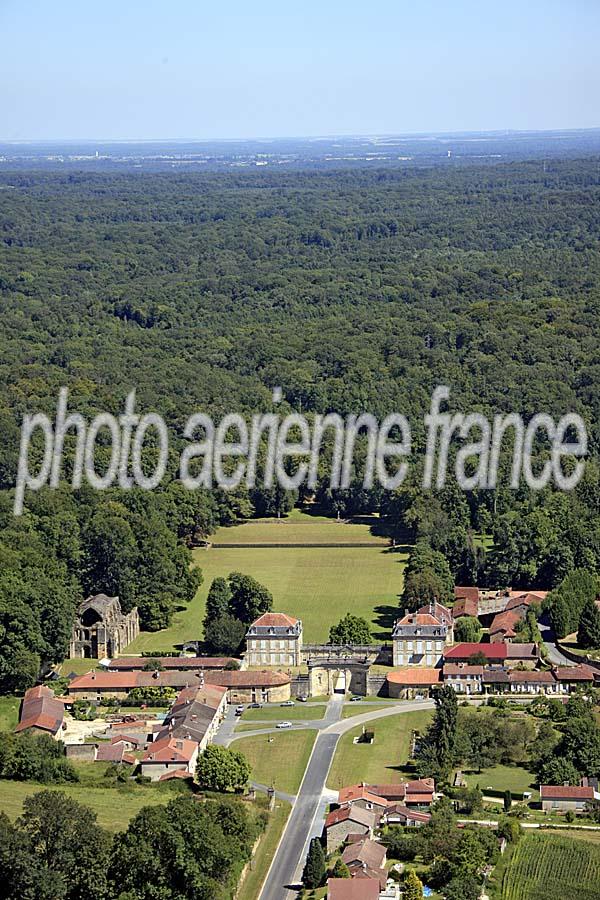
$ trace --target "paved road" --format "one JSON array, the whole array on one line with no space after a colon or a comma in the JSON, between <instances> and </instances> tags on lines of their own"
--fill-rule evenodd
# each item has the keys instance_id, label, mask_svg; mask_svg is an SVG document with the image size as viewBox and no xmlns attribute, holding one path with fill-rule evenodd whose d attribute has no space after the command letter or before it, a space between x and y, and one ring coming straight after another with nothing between
<instances>
[{"instance_id":1,"label":"paved road","mask_svg":"<svg viewBox=\"0 0 600 900\"><path fill-rule=\"evenodd\" d=\"M547 651L550 662L556 665L561 665L572 666L573 662L568 659L561 653L556 644L556 639L549 622L548 612L545 612L539 621L539 629Z\"/></svg>"},{"instance_id":2,"label":"paved road","mask_svg":"<svg viewBox=\"0 0 600 900\"><path fill-rule=\"evenodd\" d=\"M259 900L292 900L298 892L306 847L311 836L321 833L324 804L337 796L332 792L326 792L325 785L329 770L340 736L358 725L389 715L421 709L433 708L433 701L405 701L382 710L366 712L344 720L340 719L344 696L335 695L330 701L324 723L317 737L307 769L285 830L262 889Z\"/></svg>"}]
</instances>

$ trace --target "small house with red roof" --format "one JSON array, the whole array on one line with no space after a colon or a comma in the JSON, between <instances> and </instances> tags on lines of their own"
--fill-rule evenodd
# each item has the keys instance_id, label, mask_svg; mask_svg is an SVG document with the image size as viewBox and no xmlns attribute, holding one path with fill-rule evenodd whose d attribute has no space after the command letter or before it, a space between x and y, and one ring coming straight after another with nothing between
<instances>
[{"instance_id":1,"label":"small house with red roof","mask_svg":"<svg viewBox=\"0 0 600 900\"><path fill-rule=\"evenodd\" d=\"M386 676L388 694L391 698L402 699L409 699L417 695L428 695L432 688L440 684L442 677L442 670L438 668L433 668L417 666L409 666L395 669Z\"/></svg>"},{"instance_id":2,"label":"small house with red roof","mask_svg":"<svg viewBox=\"0 0 600 900\"><path fill-rule=\"evenodd\" d=\"M57 699L51 689L42 685L30 688L26 691L21 706L20 720L14 731L18 733L29 731L48 734L55 739L60 739L63 730L64 712L64 705L62 701Z\"/></svg>"},{"instance_id":3,"label":"small house with red roof","mask_svg":"<svg viewBox=\"0 0 600 900\"><path fill-rule=\"evenodd\" d=\"M326 818L324 827L326 836L328 854L333 852L346 842L350 834L372 837L380 816L373 810L367 810L353 804L347 804L331 811Z\"/></svg>"},{"instance_id":4,"label":"small house with red roof","mask_svg":"<svg viewBox=\"0 0 600 900\"><path fill-rule=\"evenodd\" d=\"M540 796L543 812L584 812L589 804L600 802L600 793L592 786L540 785Z\"/></svg>"},{"instance_id":5,"label":"small house with red roof","mask_svg":"<svg viewBox=\"0 0 600 900\"><path fill-rule=\"evenodd\" d=\"M156 741L150 745L141 761L141 774L155 781L161 780L161 776L180 770L184 773L192 775L195 773L198 756L199 746L196 741L175 737L166 737Z\"/></svg>"},{"instance_id":6,"label":"small house with red roof","mask_svg":"<svg viewBox=\"0 0 600 900\"><path fill-rule=\"evenodd\" d=\"M517 634L518 625L524 617L518 609L504 611L497 614L492 621L489 630L490 642L513 641Z\"/></svg>"},{"instance_id":7,"label":"small house with red roof","mask_svg":"<svg viewBox=\"0 0 600 900\"><path fill-rule=\"evenodd\" d=\"M250 666L301 666L302 636L302 621L293 617L281 612L269 612L262 615L251 624L246 635L246 663Z\"/></svg>"}]
</instances>

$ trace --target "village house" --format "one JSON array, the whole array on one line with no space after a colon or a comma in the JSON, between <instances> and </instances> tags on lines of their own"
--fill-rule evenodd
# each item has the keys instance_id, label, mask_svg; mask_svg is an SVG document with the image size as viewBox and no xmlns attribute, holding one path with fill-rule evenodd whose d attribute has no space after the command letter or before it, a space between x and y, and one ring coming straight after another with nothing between
<instances>
[{"instance_id":1,"label":"village house","mask_svg":"<svg viewBox=\"0 0 600 900\"><path fill-rule=\"evenodd\" d=\"M268 612L262 615L251 624L246 635L246 649L245 659L248 666L300 666L302 661L302 621L283 613Z\"/></svg>"},{"instance_id":2,"label":"village house","mask_svg":"<svg viewBox=\"0 0 600 900\"><path fill-rule=\"evenodd\" d=\"M44 685L29 688L25 693L20 712L20 721L14 730L17 734L26 731L48 734L56 740L60 739L64 726L64 703L56 698L52 690Z\"/></svg>"},{"instance_id":3,"label":"village house","mask_svg":"<svg viewBox=\"0 0 600 900\"><path fill-rule=\"evenodd\" d=\"M580 786L572 786L540 785L540 796L543 812L571 812L580 813L585 812L589 804L600 802L600 793L592 785Z\"/></svg>"},{"instance_id":4,"label":"village house","mask_svg":"<svg viewBox=\"0 0 600 900\"><path fill-rule=\"evenodd\" d=\"M393 803L390 802L382 816L380 824L385 825L397 825L405 827L418 827L431 821L431 813L421 812L413 808L412 809L401 804Z\"/></svg>"},{"instance_id":5,"label":"village house","mask_svg":"<svg viewBox=\"0 0 600 900\"><path fill-rule=\"evenodd\" d=\"M205 678L206 684L217 684L227 688L228 703L236 703L259 702L263 703L274 702L283 702L291 698L291 677L283 672L271 671L242 670L237 671L207 672Z\"/></svg>"},{"instance_id":6,"label":"village house","mask_svg":"<svg viewBox=\"0 0 600 900\"><path fill-rule=\"evenodd\" d=\"M342 853L341 859L348 867L351 878L369 878L378 880L381 889L385 888L387 881L387 871L385 867L387 856L385 847L381 844L368 838L362 838L357 835L352 835Z\"/></svg>"},{"instance_id":7,"label":"village house","mask_svg":"<svg viewBox=\"0 0 600 900\"><path fill-rule=\"evenodd\" d=\"M150 745L141 761L141 774L153 781L159 781L163 775L170 774L175 770L180 771L184 774L194 775L198 758L199 746L195 741L176 737L164 737Z\"/></svg>"},{"instance_id":8,"label":"village house","mask_svg":"<svg viewBox=\"0 0 600 900\"><path fill-rule=\"evenodd\" d=\"M397 621L392 632L393 654L393 666L405 666L409 665L429 667L435 667L440 664L443 657L444 648L449 639L451 629L437 618L429 613L408 613Z\"/></svg>"},{"instance_id":9,"label":"village house","mask_svg":"<svg viewBox=\"0 0 600 900\"><path fill-rule=\"evenodd\" d=\"M169 711L156 738L156 742L168 737L183 738L194 741L198 744L200 751L204 750L212 740L226 712L227 702L227 688L219 685L204 685L182 689Z\"/></svg>"},{"instance_id":10,"label":"village house","mask_svg":"<svg viewBox=\"0 0 600 900\"><path fill-rule=\"evenodd\" d=\"M534 694L545 693L556 693L558 689L556 681L551 672L543 670L535 671L522 671L513 669L509 673L509 680L510 692L515 693L530 693Z\"/></svg>"},{"instance_id":11,"label":"village house","mask_svg":"<svg viewBox=\"0 0 600 900\"><path fill-rule=\"evenodd\" d=\"M338 797L338 803L342 806L349 804L353 804L369 811L374 810L381 815L388 805L388 801L378 795L371 793L364 783L359 785L354 785L340 789Z\"/></svg>"},{"instance_id":12,"label":"village house","mask_svg":"<svg viewBox=\"0 0 600 900\"><path fill-rule=\"evenodd\" d=\"M471 663L474 656L480 656L485 657L487 663L502 665L509 668L520 664L533 669L539 661L539 649L535 643L512 643L502 642L488 643L466 642L457 644L444 650L444 662L455 663L461 662L466 663Z\"/></svg>"},{"instance_id":13,"label":"village house","mask_svg":"<svg viewBox=\"0 0 600 900\"><path fill-rule=\"evenodd\" d=\"M69 683L68 694L75 699L79 698L99 702L105 697L124 698L135 688L171 688L178 692L186 688L199 687L210 684L218 685L227 689L227 698L230 703L253 702L281 702L290 698L291 692L291 678L283 673L268 671L225 670L191 671L148 671L135 670L117 671L96 670L75 678Z\"/></svg>"},{"instance_id":14,"label":"village house","mask_svg":"<svg viewBox=\"0 0 600 900\"><path fill-rule=\"evenodd\" d=\"M481 693L484 668L482 665L470 665L466 663L444 663L443 676L444 683L450 686L458 693L470 695L476 693Z\"/></svg>"},{"instance_id":15,"label":"village house","mask_svg":"<svg viewBox=\"0 0 600 900\"><path fill-rule=\"evenodd\" d=\"M372 837L379 817L375 810L367 810L353 804L347 804L330 812L326 818L324 827L326 835L327 853L333 852L346 842L350 834L355 834Z\"/></svg>"},{"instance_id":16,"label":"village house","mask_svg":"<svg viewBox=\"0 0 600 900\"><path fill-rule=\"evenodd\" d=\"M73 626L69 652L71 658L92 658L97 659L110 658L117 655L138 636L140 629L138 611L135 607L128 613L122 613L119 597L109 597L104 593L88 597L80 606Z\"/></svg>"},{"instance_id":17,"label":"village house","mask_svg":"<svg viewBox=\"0 0 600 900\"><path fill-rule=\"evenodd\" d=\"M582 686L590 686L600 683L600 671L593 669L589 666L582 664L570 666L557 666L552 669L555 680L559 684L561 692L568 693Z\"/></svg>"},{"instance_id":18,"label":"village house","mask_svg":"<svg viewBox=\"0 0 600 900\"><path fill-rule=\"evenodd\" d=\"M414 666L395 669L386 676L387 687L389 697L399 699L410 699L416 696L428 696L432 688L440 684L443 671L439 668L431 668Z\"/></svg>"},{"instance_id":19,"label":"village house","mask_svg":"<svg viewBox=\"0 0 600 900\"><path fill-rule=\"evenodd\" d=\"M477 618L478 616L478 606L479 602L477 589L473 589L476 591L476 596L468 596L462 597L455 602L452 611L454 620L465 616Z\"/></svg>"},{"instance_id":20,"label":"village house","mask_svg":"<svg viewBox=\"0 0 600 900\"><path fill-rule=\"evenodd\" d=\"M400 783L365 784L366 789L371 793L381 797L392 803L399 803L408 807L420 809L428 809L435 800L435 782L433 778L424 778Z\"/></svg>"},{"instance_id":21,"label":"village house","mask_svg":"<svg viewBox=\"0 0 600 900\"><path fill-rule=\"evenodd\" d=\"M517 636L517 628L523 617L519 611L514 610L512 611L505 611L496 615L493 620L489 628L489 636L490 642L511 641Z\"/></svg>"}]
</instances>

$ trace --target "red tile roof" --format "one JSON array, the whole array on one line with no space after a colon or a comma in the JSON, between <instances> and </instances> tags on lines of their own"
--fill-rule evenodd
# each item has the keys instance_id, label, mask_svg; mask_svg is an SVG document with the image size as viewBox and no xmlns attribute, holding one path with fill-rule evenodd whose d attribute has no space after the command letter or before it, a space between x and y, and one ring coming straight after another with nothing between
<instances>
[{"instance_id":1,"label":"red tile roof","mask_svg":"<svg viewBox=\"0 0 600 900\"><path fill-rule=\"evenodd\" d=\"M345 821L349 821L353 823L357 823L370 828L375 824L375 814L371 811L365 810L359 807L348 804L330 812L326 818L325 823L325 829Z\"/></svg>"},{"instance_id":2,"label":"red tile roof","mask_svg":"<svg viewBox=\"0 0 600 900\"><path fill-rule=\"evenodd\" d=\"M509 673L509 683L539 683L552 684L556 681L550 671L520 671L512 669Z\"/></svg>"},{"instance_id":3,"label":"red tile roof","mask_svg":"<svg viewBox=\"0 0 600 900\"><path fill-rule=\"evenodd\" d=\"M283 672L244 670L233 671L210 672L205 675L205 683L216 684L227 687L269 687L282 686L290 683L291 678Z\"/></svg>"},{"instance_id":4,"label":"red tile roof","mask_svg":"<svg viewBox=\"0 0 600 900\"><path fill-rule=\"evenodd\" d=\"M600 673L585 665L576 665L572 666L558 666L553 669L555 676L558 681L594 681L596 677L600 678Z\"/></svg>"},{"instance_id":5,"label":"red tile roof","mask_svg":"<svg viewBox=\"0 0 600 900\"><path fill-rule=\"evenodd\" d=\"M327 884L328 892L327 896L328 900L378 900L380 892L380 883L379 879L371 878L329 878Z\"/></svg>"},{"instance_id":6,"label":"red tile roof","mask_svg":"<svg viewBox=\"0 0 600 900\"><path fill-rule=\"evenodd\" d=\"M430 802L430 799L435 791L435 782L433 778L425 778L411 781L398 783L367 784L366 786L369 791L374 794L393 801L404 800L407 795L419 795L423 801Z\"/></svg>"},{"instance_id":7,"label":"red tile roof","mask_svg":"<svg viewBox=\"0 0 600 900\"><path fill-rule=\"evenodd\" d=\"M177 769L172 771L167 772L160 776L158 780L161 782L166 781L173 779L188 779L188 780L193 778L193 774L186 771L182 769Z\"/></svg>"},{"instance_id":8,"label":"red tile roof","mask_svg":"<svg viewBox=\"0 0 600 900\"><path fill-rule=\"evenodd\" d=\"M444 677L461 675L468 676L482 676L484 669L482 665L473 665L458 663L460 664L446 663L443 670Z\"/></svg>"},{"instance_id":9,"label":"red tile roof","mask_svg":"<svg viewBox=\"0 0 600 900\"><path fill-rule=\"evenodd\" d=\"M278 627L293 626L297 624L298 619L283 613L268 612L262 615L252 623L251 627L259 626L262 627Z\"/></svg>"},{"instance_id":10,"label":"red tile roof","mask_svg":"<svg viewBox=\"0 0 600 900\"><path fill-rule=\"evenodd\" d=\"M386 848L381 844L369 838L364 838L360 840L352 843L343 850L342 857L342 861L348 865L354 862L362 862L371 868L378 869L382 867L386 858Z\"/></svg>"},{"instance_id":11,"label":"red tile roof","mask_svg":"<svg viewBox=\"0 0 600 900\"><path fill-rule=\"evenodd\" d=\"M386 817L397 815L409 819L426 823L431 820L431 814L418 811L399 804L390 803L386 810Z\"/></svg>"},{"instance_id":12,"label":"red tile roof","mask_svg":"<svg viewBox=\"0 0 600 900\"><path fill-rule=\"evenodd\" d=\"M14 730L18 733L31 728L35 728L56 735L62 727L64 718L64 706L63 702L55 698L53 691L48 687L41 685L28 689L25 693L21 708L20 721Z\"/></svg>"},{"instance_id":13,"label":"red tile roof","mask_svg":"<svg viewBox=\"0 0 600 900\"><path fill-rule=\"evenodd\" d=\"M456 619L462 616L466 616L477 617L478 613L478 598L467 597L457 600L455 603L452 610L453 617Z\"/></svg>"},{"instance_id":14,"label":"red tile roof","mask_svg":"<svg viewBox=\"0 0 600 900\"><path fill-rule=\"evenodd\" d=\"M442 623L434 616L430 614L416 613L409 613L396 622L399 624L411 624L424 626L429 625L440 626Z\"/></svg>"},{"instance_id":15,"label":"red tile roof","mask_svg":"<svg viewBox=\"0 0 600 900\"><path fill-rule=\"evenodd\" d=\"M386 677L388 683L410 686L415 685L432 685L440 682L441 678L441 669L416 666L411 667L404 667L396 669L389 673Z\"/></svg>"},{"instance_id":16,"label":"red tile roof","mask_svg":"<svg viewBox=\"0 0 600 900\"><path fill-rule=\"evenodd\" d=\"M340 789L338 799L339 805L351 803L357 800L364 800L382 806L386 806L387 802L385 799L368 791L364 784L359 784L346 787Z\"/></svg>"},{"instance_id":17,"label":"red tile roof","mask_svg":"<svg viewBox=\"0 0 600 900\"><path fill-rule=\"evenodd\" d=\"M538 594L530 592L524 592L510 597L504 611L510 611L516 608L525 606L528 607L534 604L540 605L543 598L538 595Z\"/></svg>"},{"instance_id":18,"label":"red tile roof","mask_svg":"<svg viewBox=\"0 0 600 900\"><path fill-rule=\"evenodd\" d=\"M496 634L502 632L507 636L515 636L515 626L522 618L521 613L514 611L505 611L496 615L493 620L490 626L490 635Z\"/></svg>"},{"instance_id":19,"label":"red tile roof","mask_svg":"<svg viewBox=\"0 0 600 900\"><path fill-rule=\"evenodd\" d=\"M157 741L148 748L142 760L143 763L182 762L189 763L193 757L198 748L198 744L194 741L183 738L176 738L165 738Z\"/></svg>"},{"instance_id":20,"label":"red tile roof","mask_svg":"<svg viewBox=\"0 0 600 900\"><path fill-rule=\"evenodd\" d=\"M593 787L567 786L540 785L540 796L542 800L554 799L558 800L562 799L567 800L577 799L586 800L594 800L594 791Z\"/></svg>"},{"instance_id":21,"label":"red tile roof","mask_svg":"<svg viewBox=\"0 0 600 900\"><path fill-rule=\"evenodd\" d=\"M464 642L448 648L444 650L444 655L445 659L462 659L466 660L475 654L483 653L487 659L494 660L502 660L506 659L507 653L507 645L501 642L488 644L471 642Z\"/></svg>"},{"instance_id":22,"label":"red tile roof","mask_svg":"<svg viewBox=\"0 0 600 900\"><path fill-rule=\"evenodd\" d=\"M479 598L479 588L475 586L456 586L454 589L454 593L455 599L459 601L465 599L469 599L478 602Z\"/></svg>"}]
</instances>

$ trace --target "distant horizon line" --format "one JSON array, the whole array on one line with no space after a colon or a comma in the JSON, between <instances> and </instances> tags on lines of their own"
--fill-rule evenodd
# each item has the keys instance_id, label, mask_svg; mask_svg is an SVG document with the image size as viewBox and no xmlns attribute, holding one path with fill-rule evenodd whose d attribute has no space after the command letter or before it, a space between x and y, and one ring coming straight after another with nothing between
<instances>
[{"instance_id":1,"label":"distant horizon line","mask_svg":"<svg viewBox=\"0 0 600 900\"><path fill-rule=\"evenodd\" d=\"M336 139L353 139L402 138L407 139L445 137L457 137L475 135L521 135L558 134L592 132L600 131L600 125L593 126L550 128L534 128L530 129L508 128L448 131L442 130L406 132L374 132L362 133L358 132L303 135L283 135L235 137L167 137L153 138L133 137L127 138L75 137L29 138L0 138L0 144L21 145L52 144L68 144L72 143L87 144L103 143L121 144L144 143L148 144L165 143L228 143L294 141L322 141Z\"/></svg>"}]
</instances>

